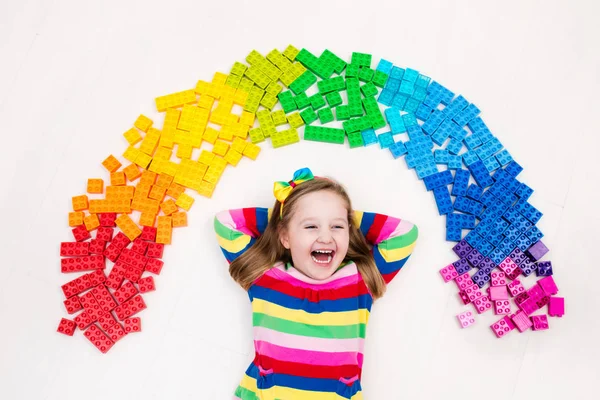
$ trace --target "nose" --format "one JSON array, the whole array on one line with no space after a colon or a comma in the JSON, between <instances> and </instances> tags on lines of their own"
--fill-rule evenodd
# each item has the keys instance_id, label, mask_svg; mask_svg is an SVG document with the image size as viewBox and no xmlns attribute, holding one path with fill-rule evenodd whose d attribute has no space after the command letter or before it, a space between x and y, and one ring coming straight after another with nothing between
<instances>
[{"instance_id":1,"label":"nose","mask_svg":"<svg viewBox=\"0 0 600 400\"><path fill-rule=\"evenodd\" d=\"M322 229L319 231L319 235L317 241L321 243L330 243L332 240L332 236L330 231L328 230L330 229Z\"/></svg>"}]
</instances>

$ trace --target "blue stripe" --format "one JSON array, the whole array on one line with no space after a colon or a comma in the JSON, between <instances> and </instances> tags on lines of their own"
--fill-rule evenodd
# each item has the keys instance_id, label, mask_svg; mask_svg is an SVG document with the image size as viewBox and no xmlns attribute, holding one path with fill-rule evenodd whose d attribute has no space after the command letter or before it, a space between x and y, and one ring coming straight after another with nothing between
<instances>
[{"instance_id":1,"label":"blue stripe","mask_svg":"<svg viewBox=\"0 0 600 400\"><path fill-rule=\"evenodd\" d=\"M385 261L377 246L373 246L373 252L374 260L381 274L384 275L392 273L401 269L407 260L408 260L409 256L408 256L403 259L397 261L389 262Z\"/></svg>"},{"instance_id":2,"label":"blue stripe","mask_svg":"<svg viewBox=\"0 0 600 400\"><path fill-rule=\"evenodd\" d=\"M221 247L221 249L225 257L230 263L245 252L247 250L256 242L256 239L251 237L251 239L249 243L242 249L239 252L235 253L230 252Z\"/></svg>"},{"instance_id":3,"label":"blue stripe","mask_svg":"<svg viewBox=\"0 0 600 400\"><path fill-rule=\"evenodd\" d=\"M376 213L367 212L363 212L363 216L361 222L360 229L364 236L366 237L369 231L369 230L373 223L375 218Z\"/></svg>"},{"instance_id":4,"label":"blue stripe","mask_svg":"<svg viewBox=\"0 0 600 400\"><path fill-rule=\"evenodd\" d=\"M287 308L297 310L303 310L309 313L334 312L354 311L358 309L366 309L370 311L372 304L372 298L369 293L350 298L334 300L321 300L317 302L311 302L307 299L300 299L268 288L252 285L249 290L249 295L251 299L257 298L268 301Z\"/></svg>"},{"instance_id":5,"label":"blue stripe","mask_svg":"<svg viewBox=\"0 0 600 400\"><path fill-rule=\"evenodd\" d=\"M256 222L257 228L261 235L262 234L263 234L268 224L268 208L256 208Z\"/></svg>"}]
</instances>

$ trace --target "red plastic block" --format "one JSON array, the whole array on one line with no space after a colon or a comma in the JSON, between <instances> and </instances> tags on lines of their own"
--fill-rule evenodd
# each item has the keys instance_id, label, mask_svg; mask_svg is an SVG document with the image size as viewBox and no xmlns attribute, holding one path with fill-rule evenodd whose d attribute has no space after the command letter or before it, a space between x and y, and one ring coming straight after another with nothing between
<instances>
[{"instance_id":1,"label":"red plastic block","mask_svg":"<svg viewBox=\"0 0 600 400\"><path fill-rule=\"evenodd\" d=\"M103 353L106 353L114 344L110 338L104 333L96 325L92 325L91 327L84 332L84 336L89 339L91 343Z\"/></svg>"},{"instance_id":2,"label":"red plastic block","mask_svg":"<svg viewBox=\"0 0 600 400\"><path fill-rule=\"evenodd\" d=\"M85 310L83 312L77 315L74 319L74 321L77 325L80 330L84 330L85 329L92 324L97 320L97 315L93 315L88 312L89 311Z\"/></svg>"},{"instance_id":3,"label":"red plastic block","mask_svg":"<svg viewBox=\"0 0 600 400\"><path fill-rule=\"evenodd\" d=\"M106 242L110 242L113 238L114 228L108 227L102 227L102 226L97 229L95 239L102 240Z\"/></svg>"},{"instance_id":4,"label":"red plastic block","mask_svg":"<svg viewBox=\"0 0 600 400\"><path fill-rule=\"evenodd\" d=\"M90 242L61 242L60 247L60 256L67 257L80 256L84 256L89 255L89 250Z\"/></svg>"},{"instance_id":5,"label":"red plastic block","mask_svg":"<svg viewBox=\"0 0 600 400\"><path fill-rule=\"evenodd\" d=\"M124 248L121 253L118 260L124 262L130 266L134 269L139 270L143 270L148 260L145 256L135 252L132 249Z\"/></svg>"},{"instance_id":6,"label":"red plastic block","mask_svg":"<svg viewBox=\"0 0 600 400\"><path fill-rule=\"evenodd\" d=\"M123 322L125 332L128 333L141 332L141 319L138 317L134 317L130 318L126 318Z\"/></svg>"},{"instance_id":7,"label":"red plastic block","mask_svg":"<svg viewBox=\"0 0 600 400\"><path fill-rule=\"evenodd\" d=\"M147 241L155 241L156 237L157 229L156 227L152 227L144 226L142 229L142 234L141 232L140 238Z\"/></svg>"},{"instance_id":8,"label":"red plastic block","mask_svg":"<svg viewBox=\"0 0 600 400\"><path fill-rule=\"evenodd\" d=\"M564 315L565 311L564 302L564 298L560 297L551 297L549 301L548 308L548 313L550 316L561 317Z\"/></svg>"},{"instance_id":9,"label":"red plastic block","mask_svg":"<svg viewBox=\"0 0 600 400\"><path fill-rule=\"evenodd\" d=\"M494 301L501 300L508 300L509 298L509 294L507 288L507 286L503 285L505 286L492 286L488 288L488 292L489 294L490 300Z\"/></svg>"},{"instance_id":10,"label":"red plastic block","mask_svg":"<svg viewBox=\"0 0 600 400\"><path fill-rule=\"evenodd\" d=\"M139 237L133 241L133 244L131 248L132 251L139 254L143 256L144 255L146 254L146 250L148 246L148 242L143 240Z\"/></svg>"},{"instance_id":11,"label":"red plastic block","mask_svg":"<svg viewBox=\"0 0 600 400\"><path fill-rule=\"evenodd\" d=\"M115 264L112 269L108 276L108 277L105 283L106 286L115 290L119 289L124 279L124 271Z\"/></svg>"},{"instance_id":12,"label":"red plastic block","mask_svg":"<svg viewBox=\"0 0 600 400\"><path fill-rule=\"evenodd\" d=\"M116 323L105 330L105 332L112 341L116 343L119 340L126 335L126 333L122 326L118 323Z\"/></svg>"},{"instance_id":13,"label":"red plastic block","mask_svg":"<svg viewBox=\"0 0 600 400\"><path fill-rule=\"evenodd\" d=\"M492 271L491 274L491 286L503 286L507 285L506 276L504 272L500 271Z\"/></svg>"},{"instance_id":14,"label":"red plastic block","mask_svg":"<svg viewBox=\"0 0 600 400\"><path fill-rule=\"evenodd\" d=\"M153 277L149 276L138 280L139 291L142 293L146 293L151 291L155 291L156 289Z\"/></svg>"},{"instance_id":15,"label":"red plastic block","mask_svg":"<svg viewBox=\"0 0 600 400\"><path fill-rule=\"evenodd\" d=\"M98 320L97 322L99 323L101 328L105 331L112 326L118 323L117 321L111 312L100 312L98 316Z\"/></svg>"},{"instance_id":16,"label":"red plastic block","mask_svg":"<svg viewBox=\"0 0 600 400\"><path fill-rule=\"evenodd\" d=\"M99 239L92 239L89 243L89 252L90 254L103 255L105 250L106 244L107 243L103 240Z\"/></svg>"},{"instance_id":17,"label":"red plastic block","mask_svg":"<svg viewBox=\"0 0 600 400\"><path fill-rule=\"evenodd\" d=\"M137 269L130 267L125 270L124 277L129 280L133 282L138 283L143 273L143 269Z\"/></svg>"},{"instance_id":18,"label":"red plastic block","mask_svg":"<svg viewBox=\"0 0 600 400\"><path fill-rule=\"evenodd\" d=\"M76 295L69 298L63 302L68 314L72 314L83 309L83 307L80 301L78 295L77 297Z\"/></svg>"},{"instance_id":19,"label":"red plastic block","mask_svg":"<svg viewBox=\"0 0 600 400\"><path fill-rule=\"evenodd\" d=\"M552 276L548 276L539 280L537 283L543 290L549 297L558 293L558 288Z\"/></svg>"},{"instance_id":20,"label":"red plastic block","mask_svg":"<svg viewBox=\"0 0 600 400\"><path fill-rule=\"evenodd\" d=\"M94 270L96 271L87 274L90 280L91 287L93 287L103 283L106 281L106 277L103 270Z\"/></svg>"},{"instance_id":21,"label":"red plastic block","mask_svg":"<svg viewBox=\"0 0 600 400\"><path fill-rule=\"evenodd\" d=\"M494 307L496 316L497 315L506 315L510 314L511 310L510 301L508 300L497 300L499 301L494 301Z\"/></svg>"},{"instance_id":22,"label":"red plastic block","mask_svg":"<svg viewBox=\"0 0 600 400\"><path fill-rule=\"evenodd\" d=\"M520 281L521 280L516 279L515 280L508 284L507 286L510 293L513 297L525 292L525 288Z\"/></svg>"},{"instance_id":23,"label":"red plastic block","mask_svg":"<svg viewBox=\"0 0 600 400\"><path fill-rule=\"evenodd\" d=\"M490 301L488 296L483 296L473 301L473 303L476 309L479 314L483 313L490 309L491 309L492 305L491 301Z\"/></svg>"},{"instance_id":24,"label":"red plastic block","mask_svg":"<svg viewBox=\"0 0 600 400\"><path fill-rule=\"evenodd\" d=\"M501 319L495 323L491 325L491 328L494 332L498 338L500 338L504 336L516 327L515 326L514 324L508 316L506 316Z\"/></svg>"},{"instance_id":25,"label":"red plastic block","mask_svg":"<svg viewBox=\"0 0 600 400\"><path fill-rule=\"evenodd\" d=\"M146 308L146 305L142 298L142 296L138 294L131 299L122 304L115 309L115 312L119 320L122 320L136 314Z\"/></svg>"},{"instance_id":26,"label":"red plastic block","mask_svg":"<svg viewBox=\"0 0 600 400\"><path fill-rule=\"evenodd\" d=\"M522 311L519 311L510 317L520 332L523 332L528 329L533 325L529 317Z\"/></svg>"},{"instance_id":27,"label":"red plastic block","mask_svg":"<svg viewBox=\"0 0 600 400\"><path fill-rule=\"evenodd\" d=\"M145 270L154 274L159 275L161 271L164 264L164 263L161 259L150 258L147 263L145 269Z\"/></svg>"},{"instance_id":28,"label":"red plastic block","mask_svg":"<svg viewBox=\"0 0 600 400\"><path fill-rule=\"evenodd\" d=\"M444 280L444 282L447 282L454 279L459 276L453 264L449 264L449 265L443 268L439 271L441 275Z\"/></svg>"},{"instance_id":29,"label":"red plastic block","mask_svg":"<svg viewBox=\"0 0 600 400\"><path fill-rule=\"evenodd\" d=\"M164 244L160 243L149 242L148 246L147 253L146 252L147 257L156 258L162 258L164 249Z\"/></svg>"},{"instance_id":30,"label":"red plastic block","mask_svg":"<svg viewBox=\"0 0 600 400\"><path fill-rule=\"evenodd\" d=\"M90 284L89 274L86 274L66 283L66 284L62 285L61 287L66 298L69 298L73 296L83 292L88 289L92 287L91 282Z\"/></svg>"},{"instance_id":31,"label":"red plastic block","mask_svg":"<svg viewBox=\"0 0 600 400\"><path fill-rule=\"evenodd\" d=\"M130 243L130 239L122 232L118 232L115 236L111 242L107 247L104 254L109 260L115 262L124 248Z\"/></svg>"},{"instance_id":32,"label":"red plastic block","mask_svg":"<svg viewBox=\"0 0 600 400\"><path fill-rule=\"evenodd\" d=\"M57 329L57 332L70 336L73 336L75 330L76 324L74 321L63 318L62 318Z\"/></svg>"},{"instance_id":33,"label":"red plastic block","mask_svg":"<svg viewBox=\"0 0 600 400\"><path fill-rule=\"evenodd\" d=\"M474 324L475 322L474 316L471 311L465 311L465 312L458 314L457 317L462 328L465 328Z\"/></svg>"},{"instance_id":34,"label":"red plastic block","mask_svg":"<svg viewBox=\"0 0 600 400\"><path fill-rule=\"evenodd\" d=\"M73 236L75 240L79 242L87 239L91 237L90 232L86 229L85 225L80 225L72 229Z\"/></svg>"},{"instance_id":35,"label":"red plastic block","mask_svg":"<svg viewBox=\"0 0 600 400\"><path fill-rule=\"evenodd\" d=\"M99 213L98 216L100 223L101 227L115 227L116 213Z\"/></svg>"},{"instance_id":36,"label":"red plastic block","mask_svg":"<svg viewBox=\"0 0 600 400\"><path fill-rule=\"evenodd\" d=\"M103 269L106 267L103 255L92 255L90 256L77 257L65 258L61 259L61 272L65 273L78 272L92 270Z\"/></svg>"},{"instance_id":37,"label":"red plastic block","mask_svg":"<svg viewBox=\"0 0 600 400\"><path fill-rule=\"evenodd\" d=\"M118 290L114 292L114 296L118 303L122 304L132 297L138 294L138 289L129 281L124 284Z\"/></svg>"},{"instance_id":38,"label":"red plastic block","mask_svg":"<svg viewBox=\"0 0 600 400\"><path fill-rule=\"evenodd\" d=\"M531 318L533 325L533 329L534 331L545 330L549 329L549 327L548 320L546 315L536 315L531 317Z\"/></svg>"},{"instance_id":39,"label":"red plastic block","mask_svg":"<svg viewBox=\"0 0 600 400\"><path fill-rule=\"evenodd\" d=\"M94 288L91 292L102 310L106 312L113 310L117 305L115 301L109 291L105 285L99 285Z\"/></svg>"}]
</instances>

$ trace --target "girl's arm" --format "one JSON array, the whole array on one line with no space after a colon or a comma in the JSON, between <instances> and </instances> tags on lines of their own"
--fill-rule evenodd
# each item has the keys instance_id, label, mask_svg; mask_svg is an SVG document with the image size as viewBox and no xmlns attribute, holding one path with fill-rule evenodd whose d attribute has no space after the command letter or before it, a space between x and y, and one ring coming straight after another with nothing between
<instances>
[{"instance_id":1,"label":"girl's arm","mask_svg":"<svg viewBox=\"0 0 600 400\"><path fill-rule=\"evenodd\" d=\"M256 240L265 230L271 213L271 209L255 207L229 210L222 211L216 214L214 221L214 228L218 238L218 242L226 259L230 263L253 245Z\"/></svg>"},{"instance_id":2,"label":"girl's arm","mask_svg":"<svg viewBox=\"0 0 600 400\"><path fill-rule=\"evenodd\" d=\"M403 266L411 254L415 245L418 235L418 229L414 224L408 221L381 214L368 212L355 211L355 221L369 244L373 246L372 251L375 262L386 283L389 283L396 275Z\"/></svg>"}]
</instances>

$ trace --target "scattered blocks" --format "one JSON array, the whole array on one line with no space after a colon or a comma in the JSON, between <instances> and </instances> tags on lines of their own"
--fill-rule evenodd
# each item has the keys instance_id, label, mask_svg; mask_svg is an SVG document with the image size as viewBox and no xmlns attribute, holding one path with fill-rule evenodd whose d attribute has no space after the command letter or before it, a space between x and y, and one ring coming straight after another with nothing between
<instances>
[{"instance_id":1,"label":"scattered blocks","mask_svg":"<svg viewBox=\"0 0 600 400\"><path fill-rule=\"evenodd\" d=\"M465 311L465 312L458 314L457 317L462 328L465 328L474 324L475 322L474 315L469 311Z\"/></svg>"}]
</instances>

